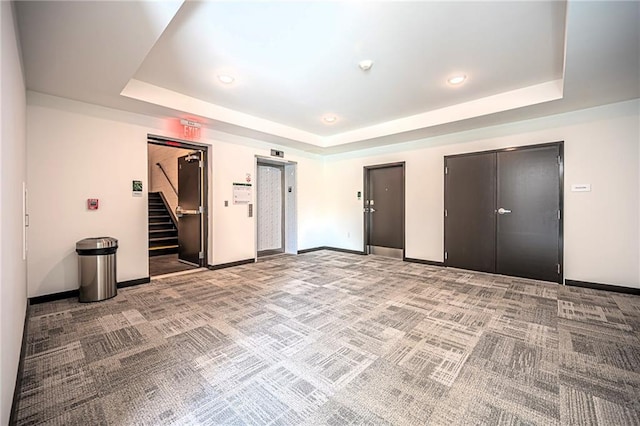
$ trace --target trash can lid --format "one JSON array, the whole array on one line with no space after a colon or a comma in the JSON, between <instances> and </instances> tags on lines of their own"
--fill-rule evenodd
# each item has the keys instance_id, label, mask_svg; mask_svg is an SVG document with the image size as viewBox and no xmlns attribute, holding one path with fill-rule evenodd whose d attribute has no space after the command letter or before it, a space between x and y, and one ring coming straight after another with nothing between
<instances>
[{"instance_id":1,"label":"trash can lid","mask_svg":"<svg viewBox=\"0 0 640 426\"><path fill-rule=\"evenodd\" d=\"M110 237L95 237L91 238L86 238L77 242L76 245L76 249L83 250L97 249L106 248L117 247L118 240L114 238Z\"/></svg>"}]
</instances>

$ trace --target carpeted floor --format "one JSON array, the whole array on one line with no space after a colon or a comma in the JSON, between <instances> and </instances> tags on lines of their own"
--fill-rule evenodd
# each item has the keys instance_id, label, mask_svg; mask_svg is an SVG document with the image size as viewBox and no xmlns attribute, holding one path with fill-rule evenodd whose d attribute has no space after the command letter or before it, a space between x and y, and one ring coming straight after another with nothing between
<instances>
[{"instance_id":1,"label":"carpeted floor","mask_svg":"<svg viewBox=\"0 0 640 426\"><path fill-rule=\"evenodd\" d=\"M149 257L149 275L152 277L172 273L196 269L199 267L195 266L178 261L178 254L166 254L168 255L152 256Z\"/></svg>"},{"instance_id":2,"label":"carpeted floor","mask_svg":"<svg viewBox=\"0 0 640 426\"><path fill-rule=\"evenodd\" d=\"M487 424L640 425L640 297L409 263L391 259L320 251L297 256L280 256L256 264L160 279L149 284L120 290L116 298L91 305L68 300L30 306L27 349L18 412L18 424L99 425L222 425L226 424L319 425L371 424L376 425L472 425Z\"/></svg>"}]
</instances>

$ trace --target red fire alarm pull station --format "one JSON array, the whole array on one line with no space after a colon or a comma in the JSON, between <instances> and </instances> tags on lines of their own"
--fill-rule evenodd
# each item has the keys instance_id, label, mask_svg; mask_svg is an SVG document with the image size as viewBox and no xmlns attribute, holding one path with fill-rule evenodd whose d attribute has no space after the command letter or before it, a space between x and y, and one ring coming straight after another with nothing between
<instances>
[{"instance_id":1,"label":"red fire alarm pull station","mask_svg":"<svg viewBox=\"0 0 640 426\"><path fill-rule=\"evenodd\" d=\"M97 210L99 205L99 200L97 199L88 199L87 201L87 205L89 210Z\"/></svg>"}]
</instances>

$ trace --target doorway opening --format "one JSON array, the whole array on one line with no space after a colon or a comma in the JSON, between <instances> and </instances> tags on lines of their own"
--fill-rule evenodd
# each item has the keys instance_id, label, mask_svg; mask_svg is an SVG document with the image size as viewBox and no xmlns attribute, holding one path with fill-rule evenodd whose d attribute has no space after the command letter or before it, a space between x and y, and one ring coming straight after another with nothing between
<instances>
[{"instance_id":1,"label":"doorway opening","mask_svg":"<svg viewBox=\"0 0 640 426\"><path fill-rule=\"evenodd\" d=\"M445 202L444 219L445 223L444 256L446 266L561 283L563 282L563 143L554 143L450 156L445 157Z\"/></svg>"},{"instance_id":2,"label":"doorway opening","mask_svg":"<svg viewBox=\"0 0 640 426\"><path fill-rule=\"evenodd\" d=\"M208 233L207 206L208 181L207 174L208 146L148 135L148 221L149 243L148 247L149 273L150 277L191 270L206 266Z\"/></svg>"},{"instance_id":3,"label":"doorway opening","mask_svg":"<svg viewBox=\"0 0 640 426\"><path fill-rule=\"evenodd\" d=\"M297 255L297 206L296 171L297 166L296 162L274 160L268 157L256 156L256 258L285 253Z\"/></svg>"},{"instance_id":4,"label":"doorway opening","mask_svg":"<svg viewBox=\"0 0 640 426\"><path fill-rule=\"evenodd\" d=\"M405 162L386 164L364 167L364 254L372 254L401 259L405 259Z\"/></svg>"}]
</instances>

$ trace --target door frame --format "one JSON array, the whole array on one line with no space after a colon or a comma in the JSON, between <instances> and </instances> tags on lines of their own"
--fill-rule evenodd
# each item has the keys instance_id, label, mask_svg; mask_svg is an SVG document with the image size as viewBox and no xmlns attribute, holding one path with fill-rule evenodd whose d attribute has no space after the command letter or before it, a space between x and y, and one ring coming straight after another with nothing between
<instances>
[{"instance_id":1,"label":"door frame","mask_svg":"<svg viewBox=\"0 0 640 426\"><path fill-rule=\"evenodd\" d=\"M282 191L282 201L283 205L282 216L282 220L283 248L282 253L291 254L298 254L297 207L297 162L293 161L256 154L254 166L255 186L254 197L255 207L249 217L254 217L254 244L255 260L270 253L264 253L258 256L258 207L257 203L258 179L258 166L261 164L265 165L278 166L283 168ZM288 187L292 190L289 192Z\"/></svg>"},{"instance_id":2,"label":"door frame","mask_svg":"<svg viewBox=\"0 0 640 426\"><path fill-rule=\"evenodd\" d=\"M363 180L364 194L362 202L363 202L363 254L369 255L369 230L370 226L368 213L366 211L367 206L366 202L369 198L370 193L369 178L369 171L377 169L398 167L402 167L402 195L403 199L402 208L402 240L403 244L402 253L402 261L406 260L406 175L406 161L400 161L402 162L387 163L363 167Z\"/></svg>"},{"instance_id":3,"label":"door frame","mask_svg":"<svg viewBox=\"0 0 640 426\"><path fill-rule=\"evenodd\" d=\"M558 260L560 267L560 272L558 275L558 283L564 285L564 261L563 250L564 240L563 236L564 232L564 156L564 141L557 141L548 143L534 144L512 147L490 150L477 151L444 156L443 176L444 186L443 213L443 262L444 266L449 266L445 254L447 250L446 219L445 213L447 205L447 180L445 176L447 172L447 159L452 158L484 154L505 152L557 146L559 155L558 163L559 171L559 177L558 182L559 188L559 202L558 204L560 212L558 243ZM496 238L495 245L497 251L497 231L494 238ZM497 215L495 215L494 220L497 228Z\"/></svg>"},{"instance_id":4,"label":"door frame","mask_svg":"<svg viewBox=\"0 0 640 426\"><path fill-rule=\"evenodd\" d=\"M258 168L261 166L264 167L271 167L277 169L282 173L280 189L281 193L281 222L280 220L281 247L277 249L262 250L256 249L256 256L261 257L275 254L284 253L286 249L286 236L285 229L286 225L285 204L285 165L280 163L262 161L258 158L256 169L256 226L258 231L256 235L256 243L258 244L260 225L260 218L259 209L260 207L257 199L260 183Z\"/></svg>"},{"instance_id":5,"label":"door frame","mask_svg":"<svg viewBox=\"0 0 640 426\"><path fill-rule=\"evenodd\" d=\"M200 260L200 267L207 267L209 256L209 213L209 172L208 168L209 162L209 145L201 143L155 135L147 134L147 144L152 144L170 147L202 151L203 153L203 182L201 190L201 199L203 208L201 234L201 247L203 252L203 256Z\"/></svg>"}]
</instances>

